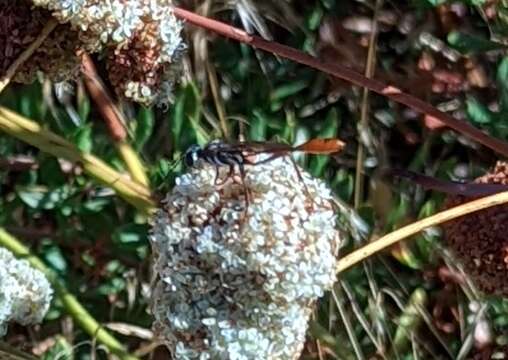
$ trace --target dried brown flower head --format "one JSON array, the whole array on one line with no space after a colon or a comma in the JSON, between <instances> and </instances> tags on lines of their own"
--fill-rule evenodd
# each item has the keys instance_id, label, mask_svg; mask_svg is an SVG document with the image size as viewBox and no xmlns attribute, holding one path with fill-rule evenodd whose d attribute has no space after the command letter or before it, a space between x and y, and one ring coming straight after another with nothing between
<instances>
[{"instance_id":1,"label":"dried brown flower head","mask_svg":"<svg viewBox=\"0 0 508 360\"><path fill-rule=\"evenodd\" d=\"M34 9L29 1L20 1L0 0L0 55L0 74L4 74L8 68L28 45L34 41L51 16L50 12L42 9ZM42 71L51 79L55 81L66 80L76 75L79 69L79 61L74 52L77 42L76 33L70 32L67 25L60 25L48 37L41 47L37 49L27 62L21 66L13 80L17 82L28 83L34 81L37 71Z\"/></svg>"},{"instance_id":2,"label":"dried brown flower head","mask_svg":"<svg viewBox=\"0 0 508 360\"><path fill-rule=\"evenodd\" d=\"M508 295L508 205L499 205L470 214L448 222L443 225L446 241L463 263L467 272L484 292L494 294ZM508 186L508 162L498 162L493 170L485 175L476 179L475 183L503 184ZM472 200L462 196L455 196L447 199L444 205L448 208Z\"/></svg>"},{"instance_id":3,"label":"dried brown flower head","mask_svg":"<svg viewBox=\"0 0 508 360\"><path fill-rule=\"evenodd\" d=\"M60 81L73 79L79 77L80 59L77 54L81 51L100 54L107 59L107 66L116 93L120 96L148 105L155 103L165 106L170 100L172 86L177 77L179 55L185 46L180 35L183 26L172 13L172 0L24 0L18 1L0 0L0 54L5 54L0 59L0 75L4 74L6 70L25 48L36 39L44 25L54 16L61 24L55 29L18 72L13 80L20 82L33 82L38 71L45 73L51 80Z\"/></svg>"}]
</instances>

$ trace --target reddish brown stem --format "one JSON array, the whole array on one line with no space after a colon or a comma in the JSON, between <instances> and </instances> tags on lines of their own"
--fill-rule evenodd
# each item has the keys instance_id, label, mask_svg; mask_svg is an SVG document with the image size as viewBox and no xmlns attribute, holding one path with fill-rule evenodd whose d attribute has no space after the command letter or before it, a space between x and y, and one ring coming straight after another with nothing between
<instances>
[{"instance_id":1,"label":"reddish brown stem","mask_svg":"<svg viewBox=\"0 0 508 360\"><path fill-rule=\"evenodd\" d=\"M181 8L175 7L174 14L178 17L198 26L212 31L221 35L254 47L308 66L349 82L385 96L409 107L420 113L431 115L456 131L465 135L491 149L503 155L508 157L508 143L490 136L466 122L457 119L441 111L424 101L412 95L405 93L400 89L372 78L368 78L348 68L335 63L324 62L317 58L296 49L249 34L242 30L215 20L201 16Z\"/></svg>"},{"instance_id":2,"label":"reddish brown stem","mask_svg":"<svg viewBox=\"0 0 508 360\"><path fill-rule=\"evenodd\" d=\"M110 134L115 141L124 141L127 137L127 133L118 110L114 104L105 87L98 75L93 61L88 54L83 52L81 54L81 71L84 76L84 82L89 92L104 120L109 130Z\"/></svg>"}]
</instances>

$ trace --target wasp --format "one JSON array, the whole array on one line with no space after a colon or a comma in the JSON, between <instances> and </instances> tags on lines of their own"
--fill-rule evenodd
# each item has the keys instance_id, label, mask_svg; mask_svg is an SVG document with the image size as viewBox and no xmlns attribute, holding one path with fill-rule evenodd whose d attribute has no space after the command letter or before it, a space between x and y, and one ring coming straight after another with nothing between
<instances>
[{"instance_id":1,"label":"wasp","mask_svg":"<svg viewBox=\"0 0 508 360\"><path fill-rule=\"evenodd\" d=\"M320 139L315 138L296 146L279 143L259 142L248 142L228 143L220 141L213 141L202 147L198 145L192 145L185 153L183 159L186 166L193 167L200 160L217 168L215 184L219 184L218 178L219 174L219 167L224 166L228 166L229 170L225 180L222 184L230 178L234 176L236 167L238 168L245 194L246 208L246 212L249 205L249 191L245 184L246 170L246 166L254 166L266 163L281 157L290 155L291 153L298 152L309 154L331 155L339 152L345 147L345 143L339 139L334 138ZM293 159L289 157L294 165L298 178L302 180L301 174ZM257 155L265 154L268 156L260 160L257 160Z\"/></svg>"}]
</instances>

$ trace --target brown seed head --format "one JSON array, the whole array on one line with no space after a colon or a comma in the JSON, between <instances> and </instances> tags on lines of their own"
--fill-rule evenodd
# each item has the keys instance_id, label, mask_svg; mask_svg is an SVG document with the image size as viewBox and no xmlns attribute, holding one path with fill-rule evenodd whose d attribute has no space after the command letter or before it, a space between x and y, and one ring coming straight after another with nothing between
<instances>
[{"instance_id":1,"label":"brown seed head","mask_svg":"<svg viewBox=\"0 0 508 360\"><path fill-rule=\"evenodd\" d=\"M470 214L448 222L443 225L446 241L463 263L466 270L480 288L485 292L491 294L508 295L508 205L499 205ZM476 179L475 183L502 184L508 185L508 162L498 162L492 171ZM445 205L447 209L473 199L461 196L447 198Z\"/></svg>"}]
</instances>

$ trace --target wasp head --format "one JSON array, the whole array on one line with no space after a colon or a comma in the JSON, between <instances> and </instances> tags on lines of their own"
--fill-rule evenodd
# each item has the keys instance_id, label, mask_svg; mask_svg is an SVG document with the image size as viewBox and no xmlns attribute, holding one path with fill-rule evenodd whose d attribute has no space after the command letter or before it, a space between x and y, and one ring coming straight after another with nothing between
<instances>
[{"instance_id":1,"label":"wasp head","mask_svg":"<svg viewBox=\"0 0 508 360\"><path fill-rule=\"evenodd\" d=\"M186 151L184 157L184 162L187 167L191 167L195 165L196 162L200 159L202 152L202 148L198 145L194 144L189 147Z\"/></svg>"}]
</instances>

